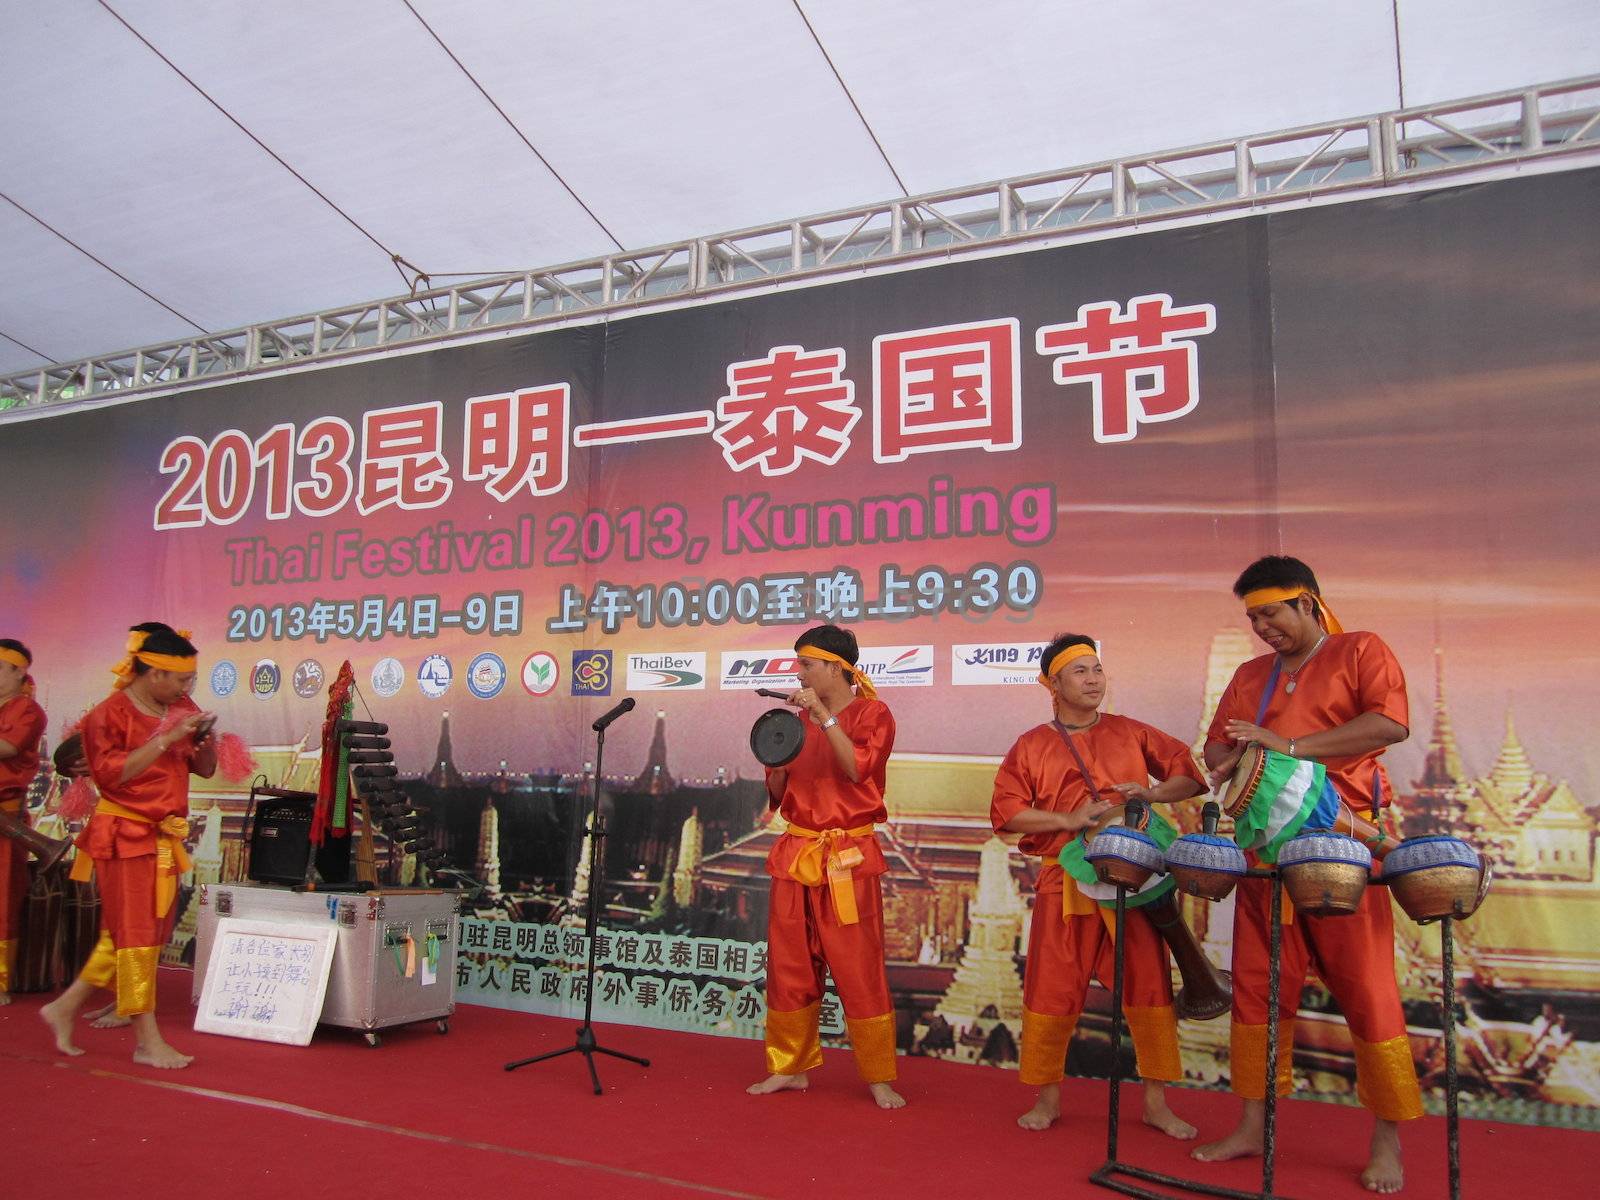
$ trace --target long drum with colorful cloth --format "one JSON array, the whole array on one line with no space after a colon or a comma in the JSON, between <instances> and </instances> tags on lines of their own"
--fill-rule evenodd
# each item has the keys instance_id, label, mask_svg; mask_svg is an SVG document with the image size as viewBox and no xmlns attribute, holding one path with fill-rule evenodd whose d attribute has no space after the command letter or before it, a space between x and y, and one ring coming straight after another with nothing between
<instances>
[{"instance_id":1,"label":"long drum with colorful cloth","mask_svg":"<svg viewBox=\"0 0 1600 1200\"><path fill-rule=\"evenodd\" d=\"M1340 799L1329 782L1323 764L1251 745L1245 750L1231 778L1223 803L1224 812L1235 821L1234 840L1243 851L1254 851L1263 862L1274 863L1282 846L1306 828L1332 828L1339 812Z\"/></svg>"},{"instance_id":2,"label":"long drum with colorful cloth","mask_svg":"<svg viewBox=\"0 0 1600 1200\"><path fill-rule=\"evenodd\" d=\"M1105 882L1093 859L1102 858L1108 879L1121 875L1128 881L1142 874L1147 863L1149 872L1138 886L1129 888L1126 901L1129 906L1145 905L1173 891L1175 883L1164 871L1164 851L1177 839L1177 830L1164 818L1150 809L1142 831L1119 824L1126 809L1118 805L1095 827L1070 840L1059 853L1058 861L1082 894L1109 908L1116 904L1117 883ZM1125 875L1122 868L1134 868Z\"/></svg>"},{"instance_id":3,"label":"long drum with colorful cloth","mask_svg":"<svg viewBox=\"0 0 1600 1200\"><path fill-rule=\"evenodd\" d=\"M1396 901L1415 922L1426 923L1448 917L1465 918L1475 912L1487 894L1492 874L1489 862L1464 840L1446 836L1428 836L1407 839L1384 859L1382 875Z\"/></svg>"},{"instance_id":4,"label":"long drum with colorful cloth","mask_svg":"<svg viewBox=\"0 0 1600 1200\"><path fill-rule=\"evenodd\" d=\"M1370 873L1373 855L1363 843L1347 835L1326 831L1315 831L1293 838L1281 847L1277 859L1285 890L1296 908L1314 916L1348 915L1358 910Z\"/></svg>"}]
</instances>

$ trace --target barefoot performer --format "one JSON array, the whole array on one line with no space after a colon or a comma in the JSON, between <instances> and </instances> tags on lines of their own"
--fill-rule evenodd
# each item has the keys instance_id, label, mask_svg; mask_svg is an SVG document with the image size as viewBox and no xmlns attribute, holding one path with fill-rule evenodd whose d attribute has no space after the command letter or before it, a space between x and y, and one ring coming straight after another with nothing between
<instances>
[{"instance_id":1,"label":"barefoot performer","mask_svg":"<svg viewBox=\"0 0 1600 1200\"><path fill-rule=\"evenodd\" d=\"M996 777L990 817L996 831L1022 834L1021 850L1041 857L1026 964L1019 1079L1040 1089L1034 1106L1017 1119L1022 1129L1045 1130L1060 1117L1060 1090L1069 1043L1083 1008L1091 974L1110 988L1114 961L1113 911L1084 896L1056 859L1063 847L1118 802L1173 803L1199 794L1205 786L1187 746L1148 724L1098 710L1105 697L1106 677L1092 638L1062 633L1042 650L1040 682L1050 692L1053 719L1024 733L1010 749ZM1124 1008L1144 1084L1144 1122L1182 1141L1194 1137L1196 1130L1170 1110L1164 1084L1181 1078L1169 951L1144 909L1130 906L1126 914Z\"/></svg>"},{"instance_id":2,"label":"barefoot performer","mask_svg":"<svg viewBox=\"0 0 1600 1200\"><path fill-rule=\"evenodd\" d=\"M40 741L46 726L46 714L33 698L32 654L20 640L0 638L0 811L26 824L25 793L38 768ZM16 961L22 910L29 888L28 849L21 841L0 837L0 1005L9 1004L11 983Z\"/></svg>"},{"instance_id":3,"label":"barefoot performer","mask_svg":"<svg viewBox=\"0 0 1600 1200\"><path fill-rule=\"evenodd\" d=\"M858 1072L880 1108L900 1108L906 1103L890 1084L897 1078L895 1017L886 976L880 877L887 868L872 826L888 817L884 802L885 768L895 738L895 722L866 676L855 668L860 655L854 634L826 624L806 631L795 643L800 689L786 700L805 713L805 738L798 756L786 766L767 770L768 797L789 825L767 858L771 884L768 925L766 1060L769 1076L746 1090L756 1095L806 1088L808 1071L820 1067L819 1014L826 970L831 972L844 1009Z\"/></svg>"},{"instance_id":4,"label":"barefoot performer","mask_svg":"<svg viewBox=\"0 0 1600 1200\"><path fill-rule=\"evenodd\" d=\"M103 905L101 939L74 983L41 1012L63 1054L82 1053L72 1042L72 1021L96 988L115 986L118 1015L130 1017L136 1035L135 1061L152 1067L181 1068L192 1060L166 1043L156 1023L156 973L163 933L187 859L184 844L190 773L210 778L216 768L216 746L210 727L215 715L201 712L188 696L196 677L197 651L185 634L155 622L131 630L125 659L112 670L117 677L114 692L85 716L82 727L85 755L101 797L88 826L80 836L74 879L97 873Z\"/></svg>"},{"instance_id":5,"label":"barefoot performer","mask_svg":"<svg viewBox=\"0 0 1600 1200\"><path fill-rule=\"evenodd\" d=\"M1370 811L1374 824L1390 785L1378 760L1386 747L1408 737L1408 704L1404 677L1394 653L1375 633L1344 631L1320 595L1317 579L1305 562L1275 555L1250 564L1233 585L1255 634L1273 650L1240 666L1218 704L1203 753L1215 781L1229 776L1249 744L1325 764L1328 780L1355 813ZM1393 913L1387 888L1368 887L1355 914L1323 917L1286 912L1282 929L1278 1095L1290 1089L1294 1023L1307 968L1313 965L1344 1014L1354 1043L1359 1099L1374 1115L1374 1129L1361 1182L1372 1192L1393 1193L1403 1186L1398 1123L1422 1115L1421 1099L1394 970ZM1229 1135L1192 1152L1197 1160L1216 1161L1262 1153L1265 1107L1270 883L1246 878L1237 887L1233 939L1234 1002L1231 1032L1231 1087L1245 1101L1241 1121Z\"/></svg>"}]
</instances>

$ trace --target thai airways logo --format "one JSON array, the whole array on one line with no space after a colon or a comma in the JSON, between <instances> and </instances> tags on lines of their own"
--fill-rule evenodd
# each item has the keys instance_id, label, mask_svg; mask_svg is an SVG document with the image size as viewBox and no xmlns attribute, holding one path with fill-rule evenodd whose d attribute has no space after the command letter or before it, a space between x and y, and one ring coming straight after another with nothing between
<instances>
[{"instance_id":1,"label":"thai airways logo","mask_svg":"<svg viewBox=\"0 0 1600 1200\"><path fill-rule=\"evenodd\" d=\"M704 690L706 686L706 652L662 653L634 653L627 656L626 691Z\"/></svg>"},{"instance_id":2,"label":"thai airways logo","mask_svg":"<svg viewBox=\"0 0 1600 1200\"><path fill-rule=\"evenodd\" d=\"M975 644L959 644L952 647L952 683L956 685L1013 685L1036 684L1039 672L1042 643L979 643Z\"/></svg>"},{"instance_id":3,"label":"thai airways logo","mask_svg":"<svg viewBox=\"0 0 1600 1200\"><path fill-rule=\"evenodd\" d=\"M469 692L478 699L490 699L502 692L507 680L506 663L497 655L488 651L478 655L470 663L467 671L466 682Z\"/></svg>"},{"instance_id":4,"label":"thai airways logo","mask_svg":"<svg viewBox=\"0 0 1600 1200\"><path fill-rule=\"evenodd\" d=\"M296 666L291 677L291 683L294 691L299 697L309 699L318 695L322 688L325 678L324 669L316 659L305 659Z\"/></svg>"},{"instance_id":5,"label":"thai airways logo","mask_svg":"<svg viewBox=\"0 0 1600 1200\"><path fill-rule=\"evenodd\" d=\"M384 698L392 697L400 691L405 681L405 669L398 659L393 657L385 657L374 666L371 676L372 687L376 694Z\"/></svg>"},{"instance_id":6,"label":"thai airways logo","mask_svg":"<svg viewBox=\"0 0 1600 1200\"><path fill-rule=\"evenodd\" d=\"M217 697L225 698L233 694L239 684L239 672L235 664L228 660L221 660L215 664L210 674L210 688Z\"/></svg>"},{"instance_id":7,"label":"thai airways logo","mask_svg":"<svg viewBox=\"0 0 1600 1200\"><path fill-rule=\"evenodd\" d=\"M554 656L544 651L538 651L528 656L521 668L521 677L522 685L529 694L535 697L547 696L554 691L560 678L559 664Z\"/></svg>"},{"instance_id":8,"label":"thai airways logo","mask_svg":"<svg viewBox=\"0 0 1600 1200\"><path fill-rule=\"evenodd\" d=\"M861 647L858 667L879 687L932 687L934 668L934 647L930 645Z\"/></svg>"},{"instance_id":9,"label":"thai airways logo","mask_svg":"<svg viewBox=\"0 0 1600 1200\"><path fill-rule=\"evenodd\" d=\"M608 650L581 650L572 652L572 667L571 694L575 696L610 696L612 684L612 652Z\"/></svg>"},{"instance_id":10,"label":"thai airways logo","mask_svg":"<svg viewBox=\"0 0 1600 1200\"><path fill-rule=\"evenodd\" d=\"M271 659L262 659L255 663L251 671L251 691L259 699L268 699L278 691L282 679L281 668Z\"/></svg>"},{"instance_id":11,"label":"thai airways logo","mask_svg":"<svg viewBox=\"0 0 1600 1200\"><path fill-rule=\"evenodd\" d=\"M432 654L425 658L418 670L418 684L420 689L427 698L438 699L444 696L448 691L453 680L453 669L449 659L442 654Z\"/></svg>"},{"instance_id":12,"label":"thai airways logo","mask_svg":"<svg viewBox=\"0 0 1600 1200\"><path fill-rule=\"evenodd\" d=\"M724 690L747 690L763 687L795 689L798 685L795 676L799 663L791 649L722 652L720 686Z\"/></svg>"}]
</instances>

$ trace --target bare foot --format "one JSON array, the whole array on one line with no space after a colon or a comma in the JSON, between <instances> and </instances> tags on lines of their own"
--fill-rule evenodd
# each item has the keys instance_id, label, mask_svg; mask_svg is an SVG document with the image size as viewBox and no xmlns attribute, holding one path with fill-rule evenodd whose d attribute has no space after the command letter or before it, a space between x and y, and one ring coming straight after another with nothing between
<instances>
[{"instance_id":1,"label":"bare foot","mask_svg":"<svg viewBox=\"0 0 1600 1200\"><path fill-rule=\"evenodd\" d=\"M1369 1162L1360 1177L1362 1185L1369 1191L1386 1194L1400 1192L1404 1181L1397 1127L1393 1123L1379 1122L1375 1128L1371 1142Z\"/></svg>"},{"instance_id":2,"label":"bare foot","mask_svg":"<svg viewBox=\"0 0 1600 1200\"><path fill-rule=\"evenodd\" d=\"M805 1091L808 1086L808 1079L804 1072L794 1075L773 1074L746 1089L749 1095L765 1095L787 1090Z\"/></svg>"},{"instance_id":3,"label":"bare foot","mask_svg":"<svg viewBox=\"0 0 1600 1200\"><path fill-rule=\"evenodd\" d=\"M897 1109L906 1106L906 1100L887 1082L867 1084L877 1106L881 1109Z\"/></svg>"},{"instance_id":4,"label":"bare foot","mask_svg":"<svg viewBox=\"0 0 1600 1200\"><path fill-rule=\"evenodd\" d=\"M38 1015L52 1032L56 1048L59 1053L71 1056L83 1055L84 1051L72 1043L72 1014L62 1011L62 1000L60 998L41 1007Z\"/></svg>"},{"instance_id":5,"label":"bare foot","mask_svg":"<svg viewBox=\"0 0 1600 1200\"><path fill-rule=\"evenodd\" d=\"M1168 1105L1164 1097L1158 1095L1154 1101L1147 1095L1145 1101L1142 1119L1144 1123L1177 1140L1186 1141L1194 1139L1197 1135L1197 1128L1177 1116Z\"/></svg>"},{"instance_id":6,"label":"bare foot","mask_svg":"<svg viewBox=\"0 0 1600 1200\"><path fill-rule=\"evenodd\" d=\"M183 1054L164 1042L152 1046L135 1048L132 1060L137 1063L163 1069L179 1069L187 1067L193 1060L193 1056Z\"/></svg>"},{"instance_id":7,"label":"bare foot","mask_svg":"<svg viewBox=\"0 0 1600 1200\"><path fill-rule=\"evenodd\" d=\"M1263 1143L1261 1133L1241 1126L1222 1139L1197 1146L1191 1152L1191 1157L1196 1160L1209 1162L1226 1161L1240 1157L1257 1156L1263 1153Z\"/></svg>"},{"instance_id":8,"label":"bare foot","mask_svg":"<svg viewBox=\"0 0 1600 1200\"><path fill-rule=\"evenodd\" d=\"M86 1011L82 1014L83 1019L92 1023L110 1015L115 1015L116 1003L114 1000L99 1007Z\"/></svg>"},{"instance_id":9,"label":"bare foot","mask_svg":"<svg viewBox=\"0 0 1600 1200\"><path fill-rule=\"evenodd\" d=\"M113 1005L110 1010L96 1016L90 1022L91 1028L98 1029L109 1029L127 1027L131 1022L130 1018L116 1014Z\"/></svg>"},{"instance_id":10,"label":"bare foot","mask_svg":"<svg viewBox=\"0 0 1600 1200\"><path fill-rule=\"evenodd\" d=\"M12 1001L10 994L6 992L0 992L0 1006L9 1005Z\"/></svg>"},{"instance_id":11,"label":"bare foot","mask_svg":"<svg viewBox=\"0 0 1600 1200\"><path fill-rule=\"evenodd\" d=\"M1050 1084L1041 1087L1033 1107L1017 1119L1017 1123L1021 1128L1031 1131L1042 1131L1047 1129L1059 1119L1061 1111L1060 1106L1060 1084Z\"/></svg>"}]
</instances>

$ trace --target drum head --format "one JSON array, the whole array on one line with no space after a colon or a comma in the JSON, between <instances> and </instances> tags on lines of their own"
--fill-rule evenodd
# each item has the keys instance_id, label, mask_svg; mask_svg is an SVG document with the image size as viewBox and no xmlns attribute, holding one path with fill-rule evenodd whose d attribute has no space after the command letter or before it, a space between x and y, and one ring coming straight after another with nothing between
<instances>
[{"instance_id":1,"label":"drum head","mask_svg":"<svg viewBox=\"0 0 1600 1200\"><path fill-rule=\"evenodd\" d=\"M1236 816L1247 802L1254 791L1264 767L1264 753L1260 746L1252 743L1245 750L1237 764L1229 782L1222 807L1229 816Z\"/></svg>"},{"instance_id":2,"label":"drum head","mask_svg":"<svg viewBox=\"0 0 1600 1200\"><path fill-rule=\"evenodd\" d=\"M1127 804L1116 804L1100 816L1083 836L1086 844L1105 829L1113 825L1126 825ZM1143 805L1143 818L1135 828L1142 831L1149 826L1150 805Z\"/></svg>"},{"instance_id":3,"label":"drum head","mask_svg":"<svg viewBox=\"0 0 1600 1200\"><path fill-rule=\"evenodd\" d=\"M753 725L750 735L750 746L757 759L765 765L774 768L784 766L798 756L805 740L805 725L796 713L786 708L774 708L761 715Z\"/></svg>"}]
</instances>

